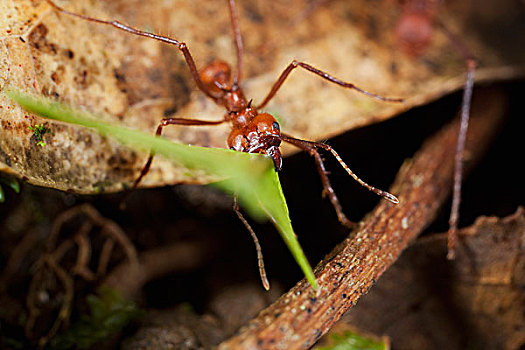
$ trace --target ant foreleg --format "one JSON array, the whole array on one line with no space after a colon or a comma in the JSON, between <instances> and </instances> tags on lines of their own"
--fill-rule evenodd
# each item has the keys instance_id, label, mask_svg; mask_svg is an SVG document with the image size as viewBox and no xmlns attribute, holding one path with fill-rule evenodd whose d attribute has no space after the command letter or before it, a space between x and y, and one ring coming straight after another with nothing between
<instances>
[{"instance_id":1,"label":"ant foreleg","mask_svg":"<svg viewBox=\"0 0 525 350\"><path fill-rule=\"evenodd\" d=\"M334 156L341 166L345 169L348 174L362 186L366 188L370 191L386 199L395 204L399 203L399 199L393 195L386 191L381 190L374 187L368 184L359 178L347 165L341 158L335 150L330 146L326 144L319 142L309 141L298 139L282 134L281 137L282 141L288 142L299 147L304 149L307 147L321 148L325 150L330 152Z\"/></svg>"},{"instance_id":2,"label":"ant foreleg","mask_svg":"<svg viewBox=\"0 0 525 350\"><path fill-rule=\"evenodd\" d=\"M170 125L198 126L211 125L218 125L223 123L227 120L225 119L217 121L212 121L192 119L178 118L163 118L157 128L156 132L156 136L159 137L162 133L163 127ZM154 155L153 153L150 153L148 159L139 176L135 181L131 189L132 190L136 189L138 185L142 179L149 171Z\"/></svg>"},{"instance_id":3,"label":"ant foreleg","mask_svg":"<svg viewBox=\"0 0 525 350\"><path fill-rule=\"evenodd\" d=\"M335 192L332 187L328 177L328 172L325 167L323 160L321 156L315 147L309 144L296 139L287 137L283 140L288 142L299 148L300 148L307 152L312 156L313 156L323 185L323 195L327 195L335 210L339 221L343 225L351 229L355 228L356 224L348 219L344 213L343 209Z\"/></svg>"},{"instance_id":4,"label":"ant foreleg","mask_svg":"<svg viewBox=\"0 0 525 350\"><path fill-rule=\"evenodd\" d=\"M234 196L233 209L237 215L240 220L244 225L251 235L255 245L257 254L258 266L262 284L265 289L268 290L270 289L270 286L265 269L263 257L262 250L257 237L254 231L242 214L239 209L236 196Z\"/></svg>"},{"instance_id":5,"label":"ant foreleg","mask_svg":"<svg viewBox=\"0 0 525 350\"><path fill-rule=\"evenodd\" d=\"M58 11L68 15L80 18L84 20L102 24L109 25L126 32L136 35L151 38L171 45L175 45L183 54L186 62L189 68L193 78L198 88L208 96L215 100L215 98L201 80L194 60L186 44L175 39L143 31L137 29L121 23L118 21L110 21L102 20L69 11L57 5L52 0L46 0L48 4Z\"/></svg>"},{"instance_id":6,"label":"ant foreleg","mask_svg":"<svg viewBox=\"0 0 525 350\"><path fill-rule=\"evenodd\" d=\"M289 75L295 68L300 67L328 81L345 88L352 89L367 96L387 102L403 102L405 99L385 97L367 91L351 83L345 82L333 76L310 65L304 62L293 60L284 70L279 77L264 100L257 108L259 109L264 107L275 95Z\"/></svg>"}]
</instances>

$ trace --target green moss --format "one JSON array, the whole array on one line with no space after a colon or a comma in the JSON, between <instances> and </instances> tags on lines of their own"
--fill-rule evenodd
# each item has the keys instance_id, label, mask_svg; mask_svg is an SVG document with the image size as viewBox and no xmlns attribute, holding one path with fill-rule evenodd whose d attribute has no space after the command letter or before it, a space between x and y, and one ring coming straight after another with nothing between
<instances>
[{"instance_id":1,"label":"green moss","mask_svg":"<svg viewBox=\"0 0 525 350\"><path fill-rule=\"evenodd\" d=\"M330 340L331 345L319 347L315 347L314 350L385 350L389 348L385 342L381 340L372 339L354 332L349 331L345 331L341 333L336 333L331 335Z\"/></svg>"},{"instance_id":2,"label":"green moss","mask_svg":"<svg viewBox=\"0 0 525 350\"><path fill-rule=\"evenodd\" d=\"M64 349L87 349L119 332L131 321L137 318L143 314L134 303L123 298L119 292L109 288L100 288L95 295L88 295L86 299L89 309L89 313L83 316L67 330L51 339L48 348L53 350Z\"/></svg>"},{"instance_id":3,"label":"green moss","mask_svg":"<svg viewBox=\"0 0 525 350\"><path fill-rule=\"evenodd\" d=\"M42 147L46 146L46 144L43 139L45 134L47 133L52 134L51 130L48 128L43 124L37 124L33 126L28 126L28 130L32 131L33 133L33 137L35 137L37 141L37 145L41 146Z\"/></svg>"}]
</instances>

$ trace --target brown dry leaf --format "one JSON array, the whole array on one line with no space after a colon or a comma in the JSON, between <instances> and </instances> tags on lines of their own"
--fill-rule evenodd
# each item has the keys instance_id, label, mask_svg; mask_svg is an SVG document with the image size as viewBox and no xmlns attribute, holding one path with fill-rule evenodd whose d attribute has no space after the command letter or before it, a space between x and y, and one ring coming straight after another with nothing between
<instances>
[{"instance_id":1,"label":"brown dry leaf","mask_svg":"<svg viewBox=\"0 0 525 350\"><path fill-rule=\"evenodd\" d=\"M205 315L201 316L197 314L187 305L183 305L171 309L157 310L150 310L141 318L141 327L136 331L134 335L123 341L122 345L122 349L132 350L147 349L211 349L220 339L224 338L224 334L217 319L211 315Z\"/></svg>"},{"instance_id":2,"label":"brown dry leaf","mask_svg":"<svg viewBox=\"0 0 525 350\"><path fill-rule=\"evenodd\" d=\"M406 349L463 349L467 348L500 349L520 349L525 343L525 268L524 247L525 237L525 211L520 207L516 213L505 218L481 217L471 226L462 230L460 249L456 260L448 263L441 258L446 254L446 234L422 239L406 251L399 261L388 270L375 287L358 305L344 316L339 322L353 324L364 330L390 336L394 347Z\"/></svg>"},{"instance_id":3,"label":"brown dry leaf","mask_svg":"<svg viewBox=\"0 0 525 350\"><path fill-rule=\"evenodd\" d=\"M323 139L353 128L389 118L404 110L430 101L463 86L464 66L444 36L438 33L428 53L416 62L404 56L397 50L392 30L399 11L395 1L333 1L319 8L317 12L293 27L286 25L309 2L302 0L265 2L254 0L238 0L241 29L245 40L245 68L243 85L247 96L254 98L255 103L260 102L284 68L293 59L303 60L373 92L407 99L405 104L384 103L326 83L306 72L294 72L266 110L278 116L286 133L306 139ZM74 106L104 115L108 120L153 133L159 120L166 115L214 120L221 119L224 111L197 90L178 49L104 26L86 22L55 12L42 0L0 0L1 13L7 14L0 19L0 90L7 85L62 101ZM28 127L45 122L0 97L0 170L14 173L34 184L82 193L120 190L135 179L146 158L88 130L52 122L47 125L53 133L44 136L45 147L39 146ZM116 19L139 28L175 37L188 43L199 67L217 57L233 63L235 55L226 1L141 1L119 0L106 2L71 0L58 3L73 11L104 19ZM475 78L481 81L515 78L523 74L525 53L519 50L520 26L519 9L511 11L505 3L519 5L509 0L497 2L496 11L490 9L492 2L463 2L452 8L442 6L439 16L454 32L458 32L481 62ZM224 125L218 127L168 128L166 136L176 141L211 147L224 147L229 128ZM157 186L182 182L205 182L209 179L187 176L186 171L158 158L142 185ZM499 46L493 44L495 36Z\"/></svg>"},{"instance_id":4,"label":"brown dry leaf","mask_svg":"<svg viewBox=\"0 0 525 350\"><path fill-rule=\"evenodd\" d=\"M163 349L167 348L188 349L210 349L230 335L251 318L255 316L259 310L272 301L278 298L280 292L279 288L273 288L268 292L262 290L259 285L246 283L232 286L223 290L219 290L211 297L209 312L202 315L197 315L188 304L165 310L148 310L141 323L140 327L135 334L124 341L122 348L127 350L148 348Z\"/></svg>"}]
</instances>

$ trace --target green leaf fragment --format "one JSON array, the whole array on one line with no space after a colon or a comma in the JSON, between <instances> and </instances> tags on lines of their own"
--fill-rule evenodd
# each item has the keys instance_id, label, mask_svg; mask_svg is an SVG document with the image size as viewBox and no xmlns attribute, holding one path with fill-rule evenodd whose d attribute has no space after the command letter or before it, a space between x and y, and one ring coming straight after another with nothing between
<instances>
[{"instance_id":1,"label":"green leaf fragment","mask_svg":"<svg viewBox=\"0 0 525 350\"><path fill-rule=\"evenodd\" d=\"M194 170L200 170L225 180L213 184L218 188L238 196L239 202L253 219L260 221L266 218L270 219L277 229L312 287L317 289L317 283L311 267L296 237L291 224L286 203L279 180L271 159L265 155L236 152L226 149L208 148L179 144L135 130L129 129L102 121L85 112L77 111L57 103L35 98L17 91L10 90L5 94L14 100L27 110L34 113L47 118L92 128L101 134L115 139L125 145L139 151L150 152L160 155L178 165Z\"/></svg>"},{"instance_id":2,"label":"green leaf fragment","mask_svg":"<svg viewBox=\"0 0 525 350\"><path fill-rule=\"evenodd\" d=\"M383 350L388 349L388 345L384 341L380 340L376 340L359 334L354 332L348 331L343 331L345 332L332 334L330 338L331 340L331 345L327 346L318 346L313 349L317 350Z\"/></svg>"}]
</instances>

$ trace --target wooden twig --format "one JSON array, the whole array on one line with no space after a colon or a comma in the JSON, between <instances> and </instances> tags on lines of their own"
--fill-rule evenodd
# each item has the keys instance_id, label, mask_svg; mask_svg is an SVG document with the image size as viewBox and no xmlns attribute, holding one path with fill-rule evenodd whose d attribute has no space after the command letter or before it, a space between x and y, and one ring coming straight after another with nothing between
<instances>
[{"instance_id":1,"label":"wooden twig","mask_svg":"<svg viewBox=\"0 0 525 350\"><path fill-rule=\"evenodd\" d=\"M301 281L280 299L262 312L236 335L219 345L219 349L305 349L311 346L350 308L367 292L388 267L394 263L402 252L435 217L438 210L448 196L452 185L455 147L459 124L456 120L428 140L414 157L403 165L390 192L398 194L400 202L397 206L384 200L365 218L356 234L342 242L315 269L319 287L317 293L313 291L305 280ZM481 91L473 110L473 117L468 137L467 152L469 163L482 155L495 131L505 109L505 96L497 90Z\"/></svg>"}]
</instances>

